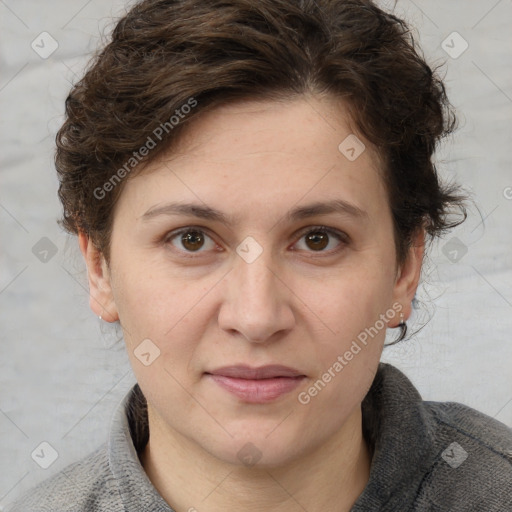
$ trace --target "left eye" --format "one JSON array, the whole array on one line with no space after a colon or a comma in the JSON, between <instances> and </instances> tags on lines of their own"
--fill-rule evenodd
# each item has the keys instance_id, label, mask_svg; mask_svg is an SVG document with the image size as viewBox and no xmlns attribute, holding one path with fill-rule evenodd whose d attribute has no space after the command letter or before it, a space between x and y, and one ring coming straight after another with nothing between
<instances>
[{"instance_id":1,"label":"left eye","mask_svg":"<svg viewBox=\"0 0 512 512\"><path fill-rule=\"evenodd\" d=\"M198 250L202 244L205 236L213 242L213 247L215 244L213 241L205 232L200 229L189 227L180 230L176 232L170 233L168 237L166 237L165 241L166 243L170 242L178 236L182 235L179 240L187 250L184 252L198 252Z\"/></svg>"},{"instance_id":2,"label":"left eye","mask_svg":"<svg viewBox=\"0 0 512 512\"><path fill-rule=\"evenodd\" d=\"M343 233L321 226L310 228L301 234L300 239L305 238L305 244L312 244L308 247L315 249L313 252L335 252L340 249L335 249L327 251L322 251L330 242L330 237L332 236L338 240L342 245L347 242L347 236Z\"/></svg>"},{"instance_id":3,"label":"left eye","mask_svg":"<svg viewBox=\"0 0 512 512\"><path fill-rule=\"evenodd\" d=\"M205 252L199 250L204 247L205 242L205 238L211 240L210 249L215 248L215 243L211 237L202 229L191 227L187 227L175 232L171 232L168 236L166 236L164 242L169 243L176 247L172 241L181 235L179 241L186 250L178 249L182 252L191 253ZM307 245L314 252L335 252L339 249L332 249L328 251L323 251L329 244L331 235L344 245L347 241L348 236L343 233L323 226L317 227L309 228L301 233L299 240L304 238Z\"/></svg>"}]
</instances>

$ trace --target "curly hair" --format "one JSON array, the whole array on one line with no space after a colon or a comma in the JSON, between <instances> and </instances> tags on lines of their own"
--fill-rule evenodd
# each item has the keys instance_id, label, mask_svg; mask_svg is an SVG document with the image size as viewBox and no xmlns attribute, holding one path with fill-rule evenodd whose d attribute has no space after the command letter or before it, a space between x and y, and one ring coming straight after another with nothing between
<instances>
[{"instance_id":1,"label":"curly hair","mask_svg":"<svg viewBox=\"0 0 512 512\"><path fill-rule=\"evenodd\" d=\"M410 30L404 21L382 10L369 0L145 0L135 5L115 26L109 42L92 58L83 77L71 90L66 100L65 121L57 135L56 167L60 181L59 194L64 212L59 224L70 233L85 232L108 261L114 208L127 179L176 144L183 129L202 113L237 100L265 100L286 101L309 94L330 95L345 101L358 131L376 147L383 163L383 173L393 218L397 264L404 262L414 234L422 227L432 240L466 219L465 198L456 185L442 184L432 158L438 142L455 129L457 121L442 81L420 55ZM448 215L458 208L464 219L450 221ZM147 151L149 140L155 143Z\"/></svg>"}]
</instances>

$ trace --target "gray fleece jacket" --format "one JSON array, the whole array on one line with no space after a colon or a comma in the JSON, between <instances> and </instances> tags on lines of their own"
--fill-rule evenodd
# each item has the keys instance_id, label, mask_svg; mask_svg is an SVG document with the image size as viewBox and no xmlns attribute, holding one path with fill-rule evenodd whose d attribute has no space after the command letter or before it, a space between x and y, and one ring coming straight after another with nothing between
<instances>
[{"instance_id":1,"label":"gray fleece jacket","mask_svg":"<svg viewBox=\"0 0 512 512\"><path fill-rule=\"evenodd\" d=\"M460 403L424 401L408 378L392 365L380 363L375 379L362 404L364 435L369 444L372 457L369 481L350 512L449 512L512 512L512 429L500 422ZM138 455L147 443L149 437L146 403L140 387L136 383L123 400L114 414L108 441L84 459L72 464L32 489L15 503L7 512L174 512L153 486L140 463Z\"/></svg>"}]
</instances>

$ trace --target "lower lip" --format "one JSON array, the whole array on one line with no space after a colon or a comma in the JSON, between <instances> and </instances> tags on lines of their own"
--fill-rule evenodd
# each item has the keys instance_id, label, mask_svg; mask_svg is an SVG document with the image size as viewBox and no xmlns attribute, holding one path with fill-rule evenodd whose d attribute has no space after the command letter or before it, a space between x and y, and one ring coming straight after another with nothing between
<instances>
[{"instance_id":1,"label":"lower lip","mask_svg":"<svg viewBox=\"0 0 512 512\"><path fill-rule=\"evenodd\" d=\"M247 402L254 403L268 403L293 390L300 384L305 377L304 376L294 377L281 377L265 379L245 379L228 377L220 375L206 374L223 388Z\"/></svg>"}]
</instances>

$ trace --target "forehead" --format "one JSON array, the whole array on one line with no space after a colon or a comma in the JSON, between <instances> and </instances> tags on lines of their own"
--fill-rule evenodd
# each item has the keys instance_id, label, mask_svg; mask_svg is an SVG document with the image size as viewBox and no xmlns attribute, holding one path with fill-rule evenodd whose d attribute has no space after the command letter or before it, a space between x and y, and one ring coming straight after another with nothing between
<instances>
[{"instance_id":1,"label":"forehead","mask_svg":"<svg viewBox=\"0 0 512 512\"><path fill-rule=\"evenodd\" d=\"M214 152L220 157L222 151L227 158L237 153L239 149L247 154L261 154L272 151L292 151L296 154L307 153L308 156L315 156L312 152L315 148L319 151L336 149L342 151L352 144L344 144L340 147L347 137L357 143L363 143L357 147L356 154L344 153L351 159L361 151L367 154L365 160L371 164L378 173L382 170L381 154L356 130L349 103L329 95L325 96L311 96L307 95L280 101L272 100L237 100L200 114L193 122L186 126L169 155L174 159L183 159ZM267 142L268 146L261 147L261 142Z\"/></svg>"},{"instance_id":2,"label":"forehead","mask_svg":"<svg viewBox=\"0 0 512 512\"><path fill-rule=\"evenodd\" d=\"M232 201L260 208L270 204L282 206L340 199L348 201L363 210L381 208L386 198L382 177L382 166L379 154L361 135L356 135L348 112L343 103L331 99L307 97L286 102L268 101L241 101L216 108L200 116L185 128L173 149L147 166L143 171L129 180L125 191L133 202L139 200L147 206L163 203L170 198L204 203L213 208L226 211Z\"/></svg>"}]
</instances>

